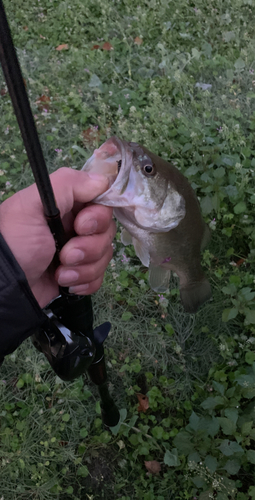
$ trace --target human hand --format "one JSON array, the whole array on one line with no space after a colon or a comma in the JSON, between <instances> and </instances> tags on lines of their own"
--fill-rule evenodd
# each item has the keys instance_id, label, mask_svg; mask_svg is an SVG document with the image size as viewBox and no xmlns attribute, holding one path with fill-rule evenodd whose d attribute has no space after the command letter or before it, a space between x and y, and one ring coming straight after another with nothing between
<instances>
[{"instance_id":1,"label":"human hand","mask_svg":"<svg viewBox=\"0 0 255 500\"><path fill-rule=\"evenodd\" d=\"M97 196L108 189L108 181L104 176L91 174L66 168L60 168L50 176L56 200L67 236L71 238L62 249L60 253L60 260L61 264L56 270L50 266L55 253L55 242L45 219L41 202L37 188L34 184L25 189L18 192L1 204L0 209L0 231L26 276L31 289L40 306L44 307L53 299L59 295L59 285L69 287L71 292L81 295L87 295L93 293L99 289L103 281L104 272L112 257L112 242L116 231L115 224L112 218L112 209L106 206L87 204Z\"/></svg>"}]
</instances>

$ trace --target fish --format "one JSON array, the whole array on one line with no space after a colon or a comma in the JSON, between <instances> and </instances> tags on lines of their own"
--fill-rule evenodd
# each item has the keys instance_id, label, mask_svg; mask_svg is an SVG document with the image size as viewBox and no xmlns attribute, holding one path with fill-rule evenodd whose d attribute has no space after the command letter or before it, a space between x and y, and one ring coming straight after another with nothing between
<instances>
[{"instance_id":1,"label":"fish","mask_svg":"<svg viewBox=\"0 0 255 500\"><path fill-rule=\"evenodd\" d=\"M195 313L211 296L211 286L205 275L201 266L201 252L210 241L210 231L202 217L199 203L194 191L186 178L173 164L166 161L139 144L134 142L127 142L114 135L101 145L86 162L82 170L103 174L109 179L109 188L93 200L94 203L113 207L113 213L123 227L121 235L121 240L124 245L133 244L136 254L143 265L149 269L149 284L154 291L160 294L166 292L169 288L169 280L173 271L179 278L180 299L186 312Z\"/></svg>"}]
</instances>

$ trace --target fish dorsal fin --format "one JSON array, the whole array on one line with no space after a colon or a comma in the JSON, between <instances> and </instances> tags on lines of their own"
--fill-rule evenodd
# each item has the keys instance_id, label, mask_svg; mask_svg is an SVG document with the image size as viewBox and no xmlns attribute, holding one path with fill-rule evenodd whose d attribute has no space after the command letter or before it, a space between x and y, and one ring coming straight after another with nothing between
<instances>
[{"instance_id":1,"label":"fish dorsal fin","mask_svg":"<svg viewBox=\"0 0 255 500\"><path fill-rule=\"evenodd\" d=\"M149 270L149 281L151 288L155 291L159 293L163 293L167 291L169 287L169 282L171 274L171 270L159 267L157 267L150 265Z\"/></svg>"},{"instance_id":2,"label":"fish dorsal fin","mask_svg":"<svg viewBox=\"0 0 255 500\"><path fill-rule=\"evenodd\" d=\"M150 263L150 257L149 252L140 241L134 238L132 238L132 240L135 250L136 254L141 261L142 263L145 267L149 267Z\"/></svg>"},{"instance_id":3,"label":"fish dorsal fin","mask_svg":"<svg viewBox=\"0 0 255 500\"><path fill-rule=\"evenodd\" d=\"M124 246L125 246L129 245L133 243L133 239L130 233L124 228L123 228L121 232L121 241Z\"/></svg>"}]
</instances>

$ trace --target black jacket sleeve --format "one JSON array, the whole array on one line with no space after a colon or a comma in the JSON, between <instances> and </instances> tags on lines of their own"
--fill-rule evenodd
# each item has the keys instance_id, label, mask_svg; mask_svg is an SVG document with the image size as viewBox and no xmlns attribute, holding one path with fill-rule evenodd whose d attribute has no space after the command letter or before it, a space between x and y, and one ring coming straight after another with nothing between
<instances>
[{"instance_id":1,"label":"black jacket sleeve","mask_svg":"<svg viewBox=\"0 0 255 500\"><path fill-rule=\"evenodd\" d=\"M24 273L9 248L1 234L0 235L0 365L3 360L5 355L9 354L15 350L24 340L34 333L35 330L45 322L46 317L35 298L29 286Z\"/></svg>"}]
</instances>

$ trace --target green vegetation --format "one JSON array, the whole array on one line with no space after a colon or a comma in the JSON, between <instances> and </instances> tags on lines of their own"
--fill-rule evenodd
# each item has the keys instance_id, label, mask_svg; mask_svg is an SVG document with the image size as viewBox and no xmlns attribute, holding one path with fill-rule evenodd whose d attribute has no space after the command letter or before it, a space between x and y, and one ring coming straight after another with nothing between
<instances>
[{"instance_id":1,"label":"green vegetation","mask_svg":"<svg viewBox=\"0 0 255 500\"><path fill-rule=\"evenodd\" d=\"M131 0L4 0L49 170L65 166L79 169L95 147L113 134L141 143L172 162L188 177L199 198L204 217L212 231L212 241L203 254L203 264L213 288L213 299L194 316L185 314L180 304L175 277L169 293L159 297L148 288L146 270L140 264L131 247L123 248L118 233L114 258L107 272L104 285L94 298L95 322L111 320L113 327L106 345L106 352L111 391L121 411L122 424L113 430L105 430L101 420L97 391L85 377L66 384L52 373L46 361L28 341L6 360L1 370L0 433L0 500L92 499L147 500L255 500L255 290L254 283L255 229L254 220L255 198L255 69L254 0L216 0L212 2L181 0L142 0L139 5ZM33 181L8 94L2 78L0 99L1 117L1 147L0 188L2 200ZM139 412L137 393L149 396L142 400Z\"/></svg>"}]
</instances>

